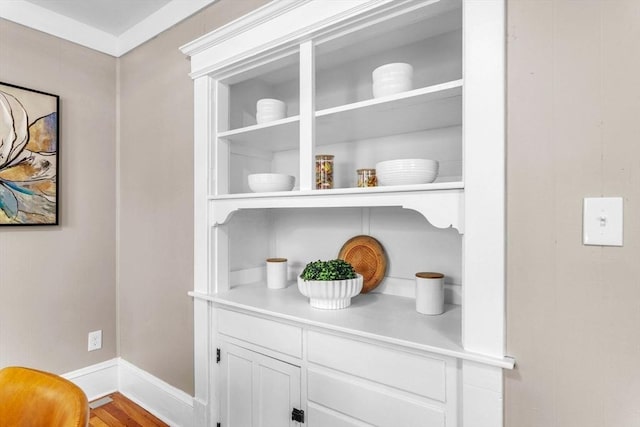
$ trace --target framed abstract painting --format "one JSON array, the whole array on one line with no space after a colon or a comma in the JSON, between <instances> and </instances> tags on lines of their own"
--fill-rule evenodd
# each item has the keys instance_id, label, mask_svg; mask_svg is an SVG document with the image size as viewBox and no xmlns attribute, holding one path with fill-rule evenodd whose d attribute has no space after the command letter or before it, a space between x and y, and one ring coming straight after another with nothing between
<instances>
[{"instance_id":1,"label":"framed abstract painting","mask_svg":"<svg viewBox=\"0 0 640 427\"><path fill-rule=\"evenodd\" d=\"M59 119L59 96L0 82L0 225L58 225L58 189Z\"/></svg>"}]
</instances>

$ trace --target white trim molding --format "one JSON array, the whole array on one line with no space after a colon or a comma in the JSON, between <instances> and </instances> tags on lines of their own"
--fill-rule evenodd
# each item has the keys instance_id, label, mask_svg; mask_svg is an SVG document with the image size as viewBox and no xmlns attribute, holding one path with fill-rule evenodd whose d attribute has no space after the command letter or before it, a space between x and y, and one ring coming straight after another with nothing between
<instances>
[{"instance_id":1,"label":"white trim molding","mask_svg":"<svg viewBox=\"0 0 640 427\"><path fill-rule=\"evenodd\" d=\"M82 388L90 401L118 391L129 399L142 407L167 424L178 427L194 427L194 399L188 394L176 388L132 364L120 358L115 358L104 362L61 375Z\"/></svg>"},{"instance_id":2,"label":"white trim molding","mask_svg":"<svg viewBox=\"0 0 640 427\"><path fill-rule=\"evenodd\" d=\"M63 377L71 381L80 387L85 393L90 402L91 401L119 390L118 381L119 359L115 358L110 360L93 365L61 375Z\"/></svg>"},{"instance_id":3,"label":"white trim molding","mask_svg":"<svg viewBox=\"0 0 640 427\"><path fill-rule=\"evenodd\" d=\"M190 427L194 426L193 413L193 397L161 380L147 372L124 360L119 358L119 391L128 398L148 410L163 421L172 426Z\"/></svg>"},{"instance_id":4,"label":"white trim molding","mask_svg":"<svg viewBox=\"0 0 640 427\"><path fill-rule=\"evenodd\" d=\"M25 0L0 0L0 17L34 29L107 54L115 57L119 57L154 37L207 6L218 0L173 0L119 36L114 35L65 16L36 5Z\"/></svg>"}]
</instances>

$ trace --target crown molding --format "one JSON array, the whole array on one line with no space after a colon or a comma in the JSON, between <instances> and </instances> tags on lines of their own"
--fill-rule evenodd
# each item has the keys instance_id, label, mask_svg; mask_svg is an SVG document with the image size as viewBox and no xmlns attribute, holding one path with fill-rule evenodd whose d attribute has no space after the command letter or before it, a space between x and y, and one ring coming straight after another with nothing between
<instances>
[{"instance_id":1,"label":"crown molding","mask_svg":"<svg viewBox=\"0 0 640 427\"><path fill-rule=\"evenodd\" d=\"M218 0L173 0L119 36L113 35L62 15L36 5L24 0L0 0L0 17L34 29L72 42L115 57L119 57L161 33L179 22Z\"/></svg>"}]
</instances>

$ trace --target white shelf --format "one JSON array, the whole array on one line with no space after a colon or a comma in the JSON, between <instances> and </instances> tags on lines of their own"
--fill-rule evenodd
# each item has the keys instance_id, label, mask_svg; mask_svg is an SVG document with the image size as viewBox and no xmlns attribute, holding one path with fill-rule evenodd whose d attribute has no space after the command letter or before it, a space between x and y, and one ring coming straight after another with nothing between
<instances>
[{"instance_id":1,"label":"white shelf","mask_svg":"<svg viewBox=\"0 0 640 427\"><path fill-rule=\"evenodd\" d=\"M225 139L230 141L262 150L275 151L281 151L299 148L299 123L300 117L297 115L291 117L271 122L259 124L217 133L218 138Z\"/></svg>"},{"instance_id":2,"label":"white shelf","mask_svg":"<svg viewBox=\"0 0 640 427\"><path fill-rule=\"evenodd\" d=\"M445 127L462 125L462 79L388 96L321 110L316 112L317 130L316 143L320 145L373 138ZM271 151L281 151L299 148L299 115L279 120L217 133L217 137L257 149Z\"/></svg>"},{"instance_id":3,"label":"white shelf","mask_svg":"<svg viewBox=\"0 0 640 427\"><path fill-rule=\"evenodd\" d=\"M392 135L462 125L462 94L463 80L457 80L385 97L372 99L322 110L316 112L317 145L329 144L357 140L381 137Z\"/></svg>"},{"instance_id":4,"label":"white shelf","mask_svg":"<svg viewBox=\"0 0 640 427\"><path fill-rule=\"evenodd\" d=\"M417 185L362 188L346 188L342 189L262 193L247 193L209 197L212 206L210 219L213 224L224 224L232 213L241 209L300 208L361 207L400 207L414 210L420 213L434 226L440 228L454 228L464 234L463 208L464 194L464 183L458 181Z\"/></svg>"},{"instance_id":5,"label":"white shelf","mask_svg":"<svg viewBox=\"0 0 640 427\"><path fill-rule=\"evenodd\" d=\"M211 295L189 292L193 297L210 301L219 306L338 332L409 348L477 362L513 370L514 362L510 357L496 358L465 351L461 343L461 306L447 305L445 313L437 316L421 315L415 311L415 299L372 293L355 296L349 308L340 310L323 310L311 308L306 297L300 294L295 283L291 282L286 289L270 290L262 283L238 286L227 292Z\"/></svg>"}]
</instances>

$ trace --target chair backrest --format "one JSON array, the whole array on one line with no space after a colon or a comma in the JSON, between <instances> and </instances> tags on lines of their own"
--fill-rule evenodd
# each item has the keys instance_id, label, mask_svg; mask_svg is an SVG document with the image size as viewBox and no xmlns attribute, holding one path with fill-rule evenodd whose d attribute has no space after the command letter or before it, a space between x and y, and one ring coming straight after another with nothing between
<instances>
[{"instance_id":1,"label":"chair backrest","mask_svg":"<svg viewBox=\"0 0 640 427\"><path fill-rule=\"evenodd\" d=\"M87 397L81 389L71 382L57 375L32 369L20 367L8 367L0 370L0 426L23 427L84 427L88 426L89 412Z\"/></svg>"}]
</instances>

